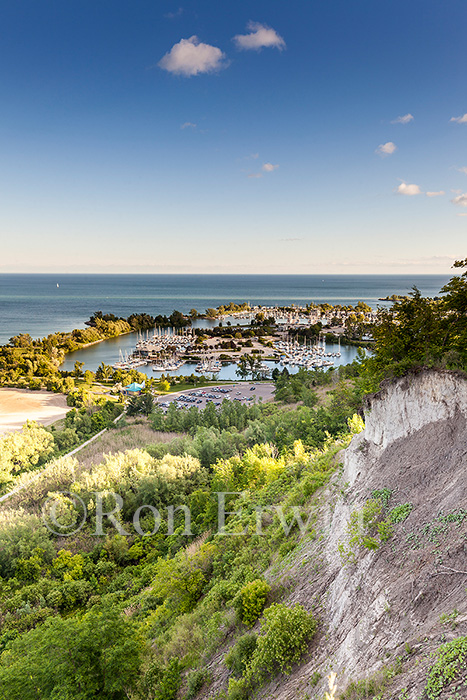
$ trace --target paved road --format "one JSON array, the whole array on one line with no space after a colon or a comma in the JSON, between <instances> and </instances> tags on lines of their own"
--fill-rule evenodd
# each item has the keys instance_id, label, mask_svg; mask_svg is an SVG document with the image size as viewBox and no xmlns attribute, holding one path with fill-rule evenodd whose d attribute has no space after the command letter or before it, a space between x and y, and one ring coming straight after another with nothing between
<instances>
[{"instance_id":1,"label":"paved road","mask_svg":"<svg viewBox=\"0 0 467 700\"><path fill-rule=\"evenodd\" d=\"M188 408L195 406L199 409L204 409L209 400L220 406L223 400L239 401L245 404L253 404L255 397L257 402L260 398L264 402L272 399L274 394L274 383L238 382L226 385L222 385L199 388L199 389L194 388L183 392L179 392L157 397L156 401L166 409L170 402L176 401L178 406L182 406Z\"/></svg>"}]
</instances>

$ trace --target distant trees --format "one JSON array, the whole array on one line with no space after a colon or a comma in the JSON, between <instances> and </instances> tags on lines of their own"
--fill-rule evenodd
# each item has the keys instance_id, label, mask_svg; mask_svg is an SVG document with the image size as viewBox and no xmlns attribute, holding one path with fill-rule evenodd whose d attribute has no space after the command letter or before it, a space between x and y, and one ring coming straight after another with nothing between
<instances>
[{"instance_id":1,"label":"distant trees","mask_svg":"<svg viewBox=\"0 0 467 700\"><path fill-rule=\"evenodd\" d=\"M128 404L126 409L127 415L132 416L139 414L146 415L146 416L150 415L154 407L154 401L152 395L147 393L144 393L139 396L135 396L131 398Z\"/></svg>"},{"instance_id":2,"label":"distant trees","mask_svg":"<svg viewBox=\"0 0 467 700\"><path fill-rule=\"evenodd\" d=\"M84 362L78 362L78 360L77 359L74 365L73 373L73 377L74 376L78 379L83 376L83 372Z\"/></svg>"},{"instance_id":3,"label":"distant trees","mask_svg":"<svg viewBox=\"0 0 467 700\"><path fill-rule=\"evenodd\" d=\"M256 380L261 378L262 370L262 363L260 359L251 355L246 354L241 356L238 362L238 366L236 370L236 374L243 379L245 379L249 376Z\"/></svg>"},{"instance_id":4,"label":"distant trees","mask_svg":"<svg viewBox=\"0 0 467 700\"><path fill-rule=\"evenodd\" d=\"M105 381L111 378L112 374L113 374L113 370L112 366L104 364L102 361L97 369L95 375L96 380L100 381L104 380Z\"/></svg>"},{"instance_id":5,"label":"distant trees","mask_svg":"<svg viewBox=\"0 0 467 700\"><path fill-rule=\"evenodd\" d=\"M9 339L9 343L13 346L19 348L25 348L30 346L33 344L33 340L29 334L20 334Z\"/></svg>"}]
</instances>

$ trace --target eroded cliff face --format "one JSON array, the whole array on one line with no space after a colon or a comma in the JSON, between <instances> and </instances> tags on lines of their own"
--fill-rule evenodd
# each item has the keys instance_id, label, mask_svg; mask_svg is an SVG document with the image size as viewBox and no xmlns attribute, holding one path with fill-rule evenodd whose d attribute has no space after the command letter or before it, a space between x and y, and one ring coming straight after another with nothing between
<instances>
[{"instance_id":1,"label":"eroded cliff face","mask_svg":"<svg viewBox=\"0 0 467 700\"><path fill-rule=\"evenodd\" d=\"M422 700L431 654L442 642L467 634L467 574L467 561L467 380L450 372L424 371L389 383L367 402L365 430L354 438L343 456L343 469L324 494L319 509L317 532L321 532L319 540L305 544L282 582L290 587L289 603L298 602L319 613L321 630L312 647L309 659L295 669L291 676L270 685L259 697L282 699L322 699L325 688L325 678L315 688L311 681L314 671L324 675L331 670L338 672L338 685L341 691L353 680L369 678L390 667L399 670L381 697L387 700ZM391 492L388 510L400 504L411 504L412 510L405 521L394 525L394 536L375 551L357 547L355 563L343 561L338 549L345 536L351 513L362 509L374 491L381 489ZM456 625L443 623L443 616L454 612Z\"/></svg>"},{"instance_id":2,"label":"eroded cliff face","mask_svg":"<svg viewBox=\"0 0 467 700\"><path fill-rule=\"evenodd\" d=\"M368 401L365 413L365 439L376 446L384 448L398 439L408 437L428 424L446 420L452 420L459 413L467 418L467 384L464 377L448 372L426 370L416 374L412 374L395 381L387 382L381 390Z\"/></svg>"}]
</instances>

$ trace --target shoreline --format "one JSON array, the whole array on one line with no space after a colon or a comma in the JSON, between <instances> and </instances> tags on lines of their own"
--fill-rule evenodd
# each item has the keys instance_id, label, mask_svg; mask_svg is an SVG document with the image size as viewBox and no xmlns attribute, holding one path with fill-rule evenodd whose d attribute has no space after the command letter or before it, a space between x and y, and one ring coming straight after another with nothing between
<instances>
[{"instance_id":1,"label":"shoreline","mask_svg":"<svg viewBox=\"0 0 467 700\"><path fill-rule=\"evenodd\" d=\"M64 351L64 356L69 355L75 352L78 352L87 348L109 340L115 339L133 333L140 332L137 330L128 331L119 334L115 336L111 336L107 337L88 343L82 345L74 350L68 351L69 352Z\"/></svg>"}]
</instances>

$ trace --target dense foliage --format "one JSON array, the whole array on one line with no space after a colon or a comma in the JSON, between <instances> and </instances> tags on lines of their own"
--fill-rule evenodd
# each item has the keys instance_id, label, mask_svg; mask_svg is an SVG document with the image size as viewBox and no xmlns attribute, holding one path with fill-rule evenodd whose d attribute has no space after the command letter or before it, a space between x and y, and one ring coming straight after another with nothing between
<instances>
[{"instance_id":1,"label":"dense foliage","mask_svg":"<svg viewBox=\"0 0 467 700\"><path fill-rule=\"evenodd\" d=\"M10 434L0 440L0 493L12 487L16 477L39 468L51 459L69 451L101 430L113 426L113 422L123 411L122 404L104 400L100 406L96 405L73 409L67 413L62 427L45 428L32 421L28 421L21 430Z\"/></svg>"},{"instance_id":2,"label":"dense foliage","mask_svg":"<svg viewBox=\"0 0 467 700\"><path fill-rule=\"evenodd\" d=\"M344 418L336 423L336 444L325 431L309 434L308 422L315 419L311 413L297 421L300 411L268 406L243 406L237 401L213 413L210 407L191 416L192 424L184 446L201 451L202 461L181 447L178 454L161 454L160 444L107 456L99 466L82 471L73 458L59 458L42 467L41 478L28 486L22 498L24 511L0 511L0 616L2 623L0 642L0 698L11 688L10 698L77 698L98 697L111 700L129 695L135 699L180 697L192 697L210 679L203 669L203 660L230 634L242 637L246 627L259 618L261 629L257 645L241 642L252 651L253 667L240 653L234 667L241 683L248 665L248 688L262 682L266 668L270 674L285 670L303 653L316 625L308 612L284 605L269 607L271 583L262 576L274 558L284 556L300 542L301 532L288 507L304 505L333 472L333 456L342 445L337 423L347 432ZM55 499L54 517L73 531L80 520L71 495L77 494L89 513L83 528L67 538L54 536L55 521L39 515L46 497ZM255 534L256 506L261 503L282 505L291 530L287 536L278 518L263 523L264 535ZM117 515L120 531L105 517L100 536L95 492L104 494L104 511L113 511L117 493L123 505ZM179 411L170 415L152 414L153 427L179 429L189 412ZM242 537L218 535L218 491L227 491L225 528L230 532L246 532ZM256 435L287 435L294 423L294 441L282 439L280 452L274 442L257 444ZM66 430L77 429L77 421L86 414L72 410ZM133 514L143 506L136 528ZM221 452L204 448L217 442ZM187 519L184 507L189 506L191 517Z\"/></svg>"},{"instance_id":3,"label":"dense foliage","mask_svg":"<svg viewBox=\"0 0 467 700\"><path fill-rule=\"evenodd\" d=\"M413 367L430 366L467 369L467 259L455 262L454 268L465 269L462 273L453 277L441 290L442 296L434 298L423 297L418 289L414 288L409 296L397 299L389 309L381 309L378 314L378 321L373 330L373 335L375 342L375 352L373 358L367 361L368 369L379 379L388 374L400 375Z\"/></svg>"}]
</instances>

